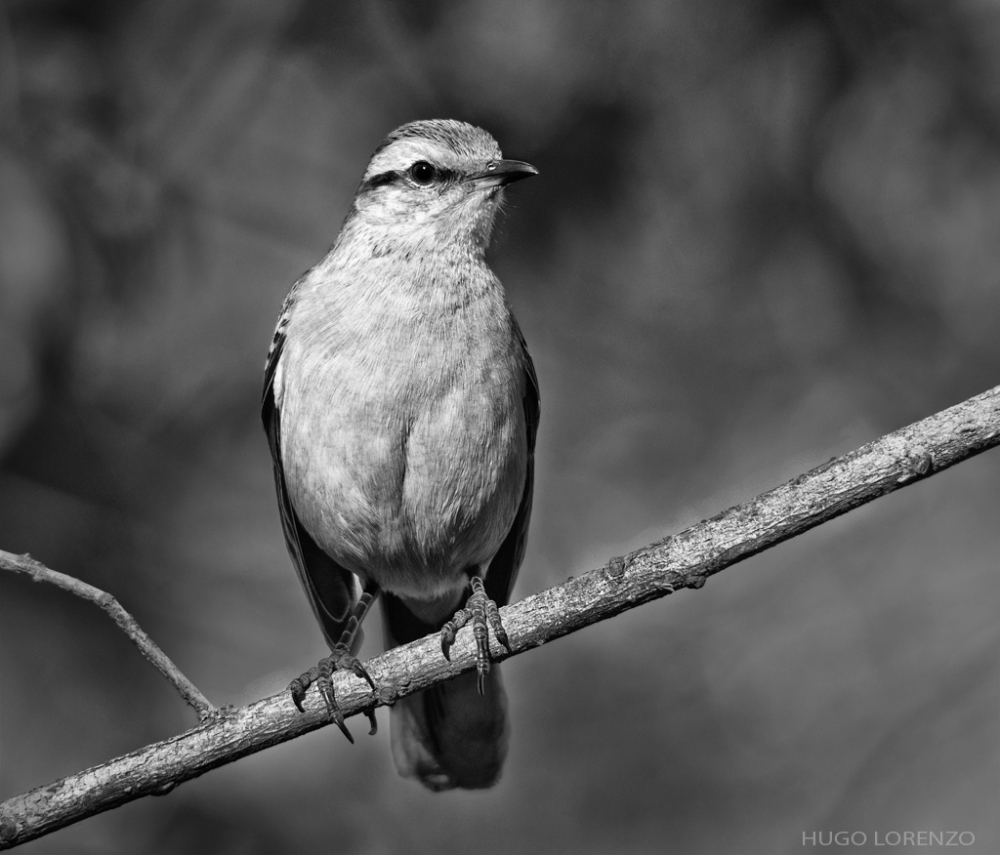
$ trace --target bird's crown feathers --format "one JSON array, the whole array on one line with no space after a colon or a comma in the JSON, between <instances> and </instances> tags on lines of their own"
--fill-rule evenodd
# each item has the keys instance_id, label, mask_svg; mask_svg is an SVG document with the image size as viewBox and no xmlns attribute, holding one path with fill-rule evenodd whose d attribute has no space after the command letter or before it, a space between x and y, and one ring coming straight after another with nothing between
<instances>
[{"instance_id":1,"label":"bird's crown feathers","mask_svg":"<svg viewBox=\"0 0 1000 855\"><path fill-rule=\"evenodd\" d=\"M415 121L404 125L389 134L374 152L365 173L365 182L377 182L380 176L401 174L420 161L425 161L437 167L461 174L481 171L487 163L499 160L502 156L498 144L490 134L480 128L460 121L439 119Z\"/></svg>"}]
</instances>

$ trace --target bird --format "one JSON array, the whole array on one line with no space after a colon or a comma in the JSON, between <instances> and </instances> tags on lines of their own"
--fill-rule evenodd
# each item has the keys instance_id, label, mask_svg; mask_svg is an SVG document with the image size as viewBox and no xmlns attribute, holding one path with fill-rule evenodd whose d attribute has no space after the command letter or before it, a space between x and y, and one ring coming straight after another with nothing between
<instances>
[{"instance_id":1,"label":"bird","mask_svg":"<svg viewBox=\"0 0 1000 855\"><path fill-rule=\"evenodd\" d=\"M505 695L497 664L491 665L488 632L511 649L497 609L507 603L525 553L533 493L535 444L540 414L539 379L502 284L485 261L506 186L539 173L527 162L505 159L495 139L483 129L461 121L436 119L410 122L391 132L374 150L336 240L324 258L295 283L284 301L265 365L262 417L272 457L281 523L288 551L331 652L288 686L299 710L307 689L315 683L331 716L352 743L330 679L334 671L349 671L377 687L357 655L363 620L376 598L380 601L387 649L438 632L445 658L459 628L471 621L476 647L476 671L397 700L390 713L392 755L398 772L434 790L489 788L500 778L509 739Z\"/></svg>"}]
</instances>

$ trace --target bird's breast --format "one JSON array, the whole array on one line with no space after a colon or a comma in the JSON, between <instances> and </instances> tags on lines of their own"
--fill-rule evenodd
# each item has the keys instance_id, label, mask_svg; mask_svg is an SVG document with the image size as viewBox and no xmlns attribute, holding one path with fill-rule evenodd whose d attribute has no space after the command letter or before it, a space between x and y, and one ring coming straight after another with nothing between
<instances>
[{"instance_id":1,"label":"bird's breast","mask_svg":"<svg viewBox=\"0 0 1000 855\"><path fill-rule=\"evenodd\" d=\"M425 302L414 305L403 299L340 307L326 315L328 322L289 329L281 406L282 453L292 505L315 541L344 566L402 596L429 598L453 587L465 568L490 561L512 524L523 493L527 453L522 397L523 365L511 317L501 294L499 300L475 299L444 312L429 312Z\"/></svg>"}]
</instances>

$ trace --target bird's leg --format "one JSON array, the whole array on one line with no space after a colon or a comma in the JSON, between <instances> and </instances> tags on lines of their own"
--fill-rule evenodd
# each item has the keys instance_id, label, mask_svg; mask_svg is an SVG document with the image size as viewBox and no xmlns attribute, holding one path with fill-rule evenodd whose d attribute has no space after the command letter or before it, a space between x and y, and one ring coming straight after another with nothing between
<instances>
[{"instance_id":1,"label":"bird's leg","mask_svg":"<svg viewBox=\"0 0 1000 855\"><path fill-rule=\"evenodd\" d=\"M479 694L484 694L485 675L490 671L490 660L488 630L491 626L497 639L508 651L512 652L506 632L501 622L496 603L486 593L483 581L479 576L472 576L470 580L472 592L466 603L465 607L456 612L453 618L444 625L441 631L441 644L443 656L450 661L450 648L455 640L457 631L471 621L476 645L476 657Z\"/></svg>"},{"instance_id":2,"label":"bird's leg","mask_svg":"<svg viewBox=\"0 0 1000 855\"><path fill-rule=\"evenodd\" d=\"M346 726L343 714L336 700L331 677L334 671L349 671L365 681L376 691L375 683L362 663L351 652L362 621L378 594L378 585L369 581L354 607L339 640L334 646L329 656L323 659L315 666L292 681L288 688L296 707L304 713L302 703L307 688L315 683L326 704L328 710L335 722L350 742L355 742ZM371 723L370 736L378 730L373 708L365 712Z\"/></svg>"}]
</instances>

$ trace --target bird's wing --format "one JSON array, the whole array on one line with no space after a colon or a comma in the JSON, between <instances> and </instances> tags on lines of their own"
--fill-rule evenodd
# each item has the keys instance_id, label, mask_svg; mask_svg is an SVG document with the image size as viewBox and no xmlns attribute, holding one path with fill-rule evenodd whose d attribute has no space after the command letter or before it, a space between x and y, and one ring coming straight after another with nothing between
<instances>
[{"instance_id":1,"label":"bird's wing","mask_svg":"<svg viewBox=\"0 0 1000 855\"><path fill-rule=\"evenodd\" d=\"M525 483L521 502L511 529L490 563L484 582L488 596L496 602L498 606L507 604L526 548L529 520L532 506L535 444L540 417L540 396L536 372L521 331L517 329L525 376L525 388L523 402L527 440L527 459Z\"/></svg>"},{"instance_id":2,"label":"bird's wing","mask_svg":"<svg viewBox=\"0 0 1000 855\"><path fill-rule=\"evenodd\" d=\"M280 425L280 412L275 397L274 381L285 343L283 326L280 322L266 363L262 405L262 418L271 453L279 508L287 549L326 638L331 648L338 642L347 623L356 600L353 574L341 567L318 546L303 526L290 502L281 455ZM356 645L360 643L360 630Z\"/></svg>"}]
</instances>

